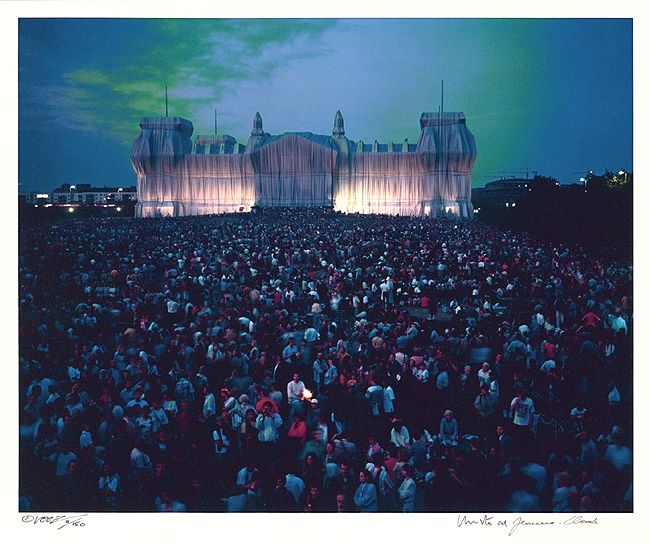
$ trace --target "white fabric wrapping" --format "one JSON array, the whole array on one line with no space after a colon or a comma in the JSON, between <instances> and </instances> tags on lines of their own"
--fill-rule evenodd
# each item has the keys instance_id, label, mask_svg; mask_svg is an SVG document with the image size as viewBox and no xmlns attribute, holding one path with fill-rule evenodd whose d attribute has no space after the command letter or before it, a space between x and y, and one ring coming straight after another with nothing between
<instances>
[{"instance_id":1,"label":"white fabric wrapping","mask_svg":"<svg viewBox=\"0 0 650 545\"><path fill-rule=\"evenodd\" d=\"M350 213L378 213L385 214L471 217L473 213L471 202L471 170L476 159L476 145L461 113L446 113L441 121L438 114L424 113L420 121L422 130L417 146L398 145L395 152L392 145L363 146L345 138L341 115L337 112L333 137L306 133L288 133L274 137L263 132L259 114L255 116L254 128L245 150L230 137L216 138L198 137L194 152L191 139L193 128L189 121L179 118L144 118L140 124L142 130L132 147L132 164L137 175L138 199L136 215L140 217L192 215L248 211L254 206L292 206L301 207L332 206L335 210Z\"/></svg>"},{"instance_id":2,"label":"white fabric wrapping","mask_svg":"<svg viewBox=\"0 0 650 545\"><path fill-rule=\"evenodd\" d=\"M257 206L295 206L318 207L331 206L332 198L332 183L337 153L335 149L314 142L299 134L288 134L260 147L250 154L255 174L255 201Z\"/></svg>"}]
</instances>

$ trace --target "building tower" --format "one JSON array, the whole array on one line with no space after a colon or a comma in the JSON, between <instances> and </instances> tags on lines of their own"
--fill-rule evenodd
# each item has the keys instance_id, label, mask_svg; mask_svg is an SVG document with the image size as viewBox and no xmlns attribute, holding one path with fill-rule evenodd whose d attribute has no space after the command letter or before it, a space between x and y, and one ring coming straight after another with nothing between
<instances>
[{"instance_id":1,"label":"building tower","mask_svg":"<svg viewBox=\"0 0 650 545\"><path fill-rule=\"evenodd\" d=\"M337 110L334 120L334 125L332 133L332 137L342 137L345 135L344 124L343 118L340 110Z\"/></svg>"},{"instance_id":2,"label":"building tower","mask_svg":"<svg viewBox=\"0 0 650 545\"><path fill-rule=\"evenodd\" d=\"M253 129L251 133L251 136L263 136L264 134L262 120L261 116L259 112L256 112L256 113L253 120Z\"/></svg>"}]
</instances>

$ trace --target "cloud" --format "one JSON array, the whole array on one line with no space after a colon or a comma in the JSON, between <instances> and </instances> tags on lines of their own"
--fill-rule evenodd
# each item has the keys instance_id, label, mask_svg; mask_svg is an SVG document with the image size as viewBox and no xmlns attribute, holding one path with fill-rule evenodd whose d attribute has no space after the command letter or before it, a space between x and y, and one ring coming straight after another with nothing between
<instances>
[{"instance_id":1,"label":"cloud","mask_svg":"<svg viewBox=\"0 0 650 545\"><path fill-rule=\"evenodd\" d=\"M78 69L66 74L66 80L70 82L71 85L87 85L91 86L93 85L100 86L109 84L109 79L106 73L92 69Z\"/></svg>"},{"instance_id":2,"label":"cloud","mask_svg":"<svg viewBox=\"0 0 650 545\"><path fill-rule=\"evenodd\" d=\"M82 131L97 131L126 144L132 141L137 123L141 117L164 114L165 84L169 89L169 107L174 114L190 118L209 104L217 104L225 93L235 93L239 83L254 79L269 78L278 69L297 60L322 54L318 41L337 21L267 20L228 20L175 19L171 20L151 20L132 27L143 35L133 37L133 47L119 50L114 58L107 59L107 52L98 51L97 55L80 66L65 70L60 78L38 86L27 79L23 80L21 115L25 129L36 110L53 124ZM107 44L106 51L118 51L114 44ZM79 53L70 51L71 63Z\"/></svg>"}]
</instances>

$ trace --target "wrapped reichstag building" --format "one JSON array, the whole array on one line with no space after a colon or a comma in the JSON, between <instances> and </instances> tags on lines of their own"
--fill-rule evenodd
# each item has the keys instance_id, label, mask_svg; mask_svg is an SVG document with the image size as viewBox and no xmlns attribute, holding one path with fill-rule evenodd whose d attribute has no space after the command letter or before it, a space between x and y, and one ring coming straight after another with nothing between
<instances>
[{"instance_id":1,"label":"wrapped reichstag building","mask_svg":"<svg viewBox=\"0 0 650 545\"><path fill-rule=\"evenodd\" d=\"M422 216L451 216L468 218L473 215L471 200L471 173L476 157L476 144L462 113L423 113L420 119L421 132L417 144L406 141L384 144L350 140L345 135L343 116L337 111L331 136L302 132L295 132L273 135L264 132L260 114L255 114L251 135L245 147L230 136L198 136L192 141L193 126L190 121L177 117L144 118L140 123L141 131L132 148L132 163L137 176L138 201L136 215L141 217L180 216L249 211L254 207L331 207L338 212Z\"/></svg>"}]
</instances>

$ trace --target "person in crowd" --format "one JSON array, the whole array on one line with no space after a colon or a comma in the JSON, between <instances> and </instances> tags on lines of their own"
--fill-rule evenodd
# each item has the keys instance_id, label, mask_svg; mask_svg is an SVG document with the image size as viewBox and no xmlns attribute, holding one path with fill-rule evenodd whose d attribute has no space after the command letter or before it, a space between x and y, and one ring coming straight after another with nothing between
<instances>
[{"instance_id":1,"label":"person in crowd","mask_svg":"<svg viewBox=\"0 0 650 545\"><path fill-rule=\"evenodd\" d=\"M391 420L392 426L390 433L390 441L395 447L400 448L404 447L408 448L410 444L410 434L407 428L403 423L401 419L394 418Z\"/></svg>"},{"instance_id":2,"label":"person in crowd","mask_svg":"<svg viewBox=\"0 0 650 545\"><path fill-rule=\"evenodd\" d=\"M457 420L454 418L453 411L446 409L440 423L438 437L438 439L442 445L447 445L454 446L458 445L459 435L459 428Z\"/></svg>"},{"instance_id":3,"label":"person in crowd","mask_svg":"<svg viewBox=\"0 0 650 545\"><path fill-rule=\"evenodd\" d=\"M402 481L398 489L398 497L402 512L412 512L415 510L415 506L416 484L413 478L413 471L410 465L406 464L402 466L401 473Z\"/></svg>"},{"instance_id":4,"label":"person in crowd","mask_svg":"<svg viewBox=\"0 0 650 545\"><path fill-rule=\"evenodd\" d=\"M287 401L291 407L295 402L301 401L301 394L305 389L305 385L300 379L299 373L294 373L291 381L287 385Z\"/></svg>"},{"instance_id":5,"label":"person in crowd","mask_svg":"<svg viewBox=\"0 0 650 545\"><path fill-rule=\"evenodd\" d=\"M354 494L353 502L354 500L355 511L360 512L376 512L378 508L377 501L377 490L370 473L366 468L359 473L359 484Z\"/></svg>"},{"instance_id":6,"label":"person in crowd","mask_svg":"<svg viewBox=\"0 0 650 545\"><path fill-rule=\"evenodd\" d=\"M511 411L513 414L513 425L514 439L522 449L528 442L530 435L534 420L535 410L534 402L528 395L525 387L519 385L517 389L517 395L513 399L511 403Z\"/></svg>"},{"instance_id":7,"label":"person in crowd","mask_svg":"<svg viewBox=\"0 0 650 545\"><path fill-rule=\"evenodd\" d=\"M488 384L482 382L479 389L479 393L475 399L473 405L479 418L478 423L477 430L485 434L485 430L489 430L493 427L492 425L497 415L498 405L498 398L490 390Z\"/></svg>"},{"instance_id":8,"label":"person in crowd","mask_svg":"<svg viewBox=\"0 0 650 545\"><path fill-rule=\"evenodd\" d=\"M282 419L278 413L274 413L272 404L268 401L263 407L263 412L256 417L255 423L255 427L258 431L258 440L259 454L258 458L261 464L267 465L270 464L276 451L275 446L280 438L280 428L282 425Z\"/></svg>"}]
</instances>

